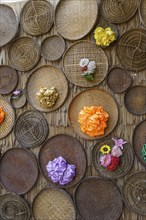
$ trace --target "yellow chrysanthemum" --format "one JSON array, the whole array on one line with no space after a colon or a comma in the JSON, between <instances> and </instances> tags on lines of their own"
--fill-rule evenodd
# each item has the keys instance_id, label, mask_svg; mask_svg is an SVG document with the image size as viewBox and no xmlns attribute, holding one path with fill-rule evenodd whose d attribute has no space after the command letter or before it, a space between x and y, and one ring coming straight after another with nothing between
<instances>
[{"instance_id":1,"label":"yellow chrysanthemum","mask_svg":"<svg viewBox=\"0 0 146 220\"><path fill-rule=\"evenodd\" d=\"M94 32L94 39L96 40L96 44L99 46L109 46L110 44L111 43L116 40L116 36L114 32L110 27L105 28L105 29L101 27L97 27Z\"/></svg>"},{"instance_id":2,"label":"yellow chrysanthemum","mask_svg":"<svg viewBox=\"0 0 146 220\"><path fill-rule=\"evenodd\" d=\"M111 149L112 148L108 145L104 145L100 147L100 151L102 154L106 154L110 153Z\"/></svg>"}]
</instances>

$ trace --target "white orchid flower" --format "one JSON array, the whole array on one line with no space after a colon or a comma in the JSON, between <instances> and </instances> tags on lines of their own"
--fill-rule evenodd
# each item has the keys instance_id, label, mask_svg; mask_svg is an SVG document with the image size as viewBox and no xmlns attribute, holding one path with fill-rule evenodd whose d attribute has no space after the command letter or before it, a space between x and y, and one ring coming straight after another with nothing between
<instances>
[{"instance_id":1,"label":"white orchid flower","mask_svg":"<svg viewBox=\"0 0 146 220\"><path fill-rule=\"evenodd\" d=\"M79 65L81 66L79 67L84 67L88 65L89 63L89 59L85 58L81 59Z\"/></svg>"}]
</instances>

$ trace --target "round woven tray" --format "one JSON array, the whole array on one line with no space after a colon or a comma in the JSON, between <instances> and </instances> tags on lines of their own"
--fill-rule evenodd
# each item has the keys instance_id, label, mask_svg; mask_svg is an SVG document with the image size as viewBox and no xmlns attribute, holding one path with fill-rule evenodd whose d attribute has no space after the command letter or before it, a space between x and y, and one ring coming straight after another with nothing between
<instances>
[{"instance_id":1,"label":"round woven tray","mask_svg":"<svg viewBox=\"0 0 146 220\"><path fill-rule=\"evenodd\" d=\"M124 144L123 154L120 158L120 164L115 171L111 171L107 170L107 168L102 166L99 159L100 159L100 154L99 150L102 145L108 145L112 148L114 145L114 141L110 138L106 139L102 139L100 142L99 140L95 146L94 146L92 154L94 166L95 168L101 176L109 178L119 178L123 176L128 173L132 166L133 165L134 157L133 151L131 147L128 143Z\"/></svg>"},{"instance_id":2,"label":"round woven tray","mask_svg":"<svg viewBox=\"0 0 146 220\"><path fill-rule=\"evenodd\" d=\"M6 114L5 118L3 122L0 126L0 139L1 139L7 136L11 131L14 125L15 119L15 114L14 110L10 104L1 96L0 97L0 107L2 107L6 113Z\"/></svg>"},{"instance_id":3,"label":"round woven tray","mask_svg":"<svg viewBox=\"0 0 146 220\"><path fill-rule=\"evenodd\" d=\"M82 38L89 33L95 24L97 19L98 13L98 8L97 1L95 0L89 0L83 1L79 0L73 1L75 0L61 0L57 5L55 12L55 25L60 35L66 39L71 40L77 40Z\"/></svg>"},{"instance_id":4,"label":"round woven tray","mask_svg":"<svg viewBox=\"0 0 146 220\"><path fill-rule=\"evenodd\" d=\"M137 0L128 1L126 0L102 0L101 2L101 6L100 10L102 15L104 18L112 23L122 23L127 21L131 18L133 17L136 12L138 8L138 4Z\"/></svg>"},{"instance_id":5,"label":"round woven tray","mask_svg":"<svg viewBox=\"0 0 146 220\"><path fill-rule=\"evenodd\" d=\"M76 189L74 196L74 198L77 210L82 219L87 220L95 219L98 220L117 220L120 216L122 212L123 205L121 196L116 186L110 181L102 178L94 177L88 177L80 183Z\"/></svg>"},{"instance_id":6,"label":"round woven tray","mask_svg":"<svg viewBox=\"0 0 146 220\"><path fill-rule=\"evenodd\" d=\"M146 173L145 171L143 172L137 172L130 175L127 179L123 188L123 196L124 202L127 207L128 208L133 211L141 215L146 215Z\"/></svg>"},{"instance_id":7,"label":"round woven tray","mask_svg":"<svg viewBox=\"0 0 146 220\"><path fill-rule=\"evenodd\" d=\"M36 159L34 155L29 151L25 149L21 148L12 148L8 150L7 150L2 157L0 163L0 180L3 185L8 191L13 192L17 194L24 194L30 190L34 185L37 179L38 175L38 168Z\"/></svg>"},{"instance_id":8,"label":"round woven tray","mask_svg":"<svg viewBox=\"0 0 146 220\"><path fill-rule=\"evenodd\" d=\"M146 27L146 0L140 0L140 5L139 9L140 17L144 26Z\"/></svg>"},{"instance_id":9,"label":"round woven tray","mask_svg":"<svg viewBox=\"0 0 146 220\"><path fill-rule=\"evenodd\" d=\"M68 84L63 72L54 66L48 65L44 65L46 66L43 66L34 71L28 80L26 86L26 93L27 99L32 106L36 109L43 112L50 112L55 110L59 108L64 102L67 96L68 92ZM57 90L59 94L59 97L54 106L50 108L46 109L40 106L39 100L36 94L39 90L42 87L47 87L49 90L51 87L55 87Z\"/></svg>"},{"instance_id":10,"label":"round woven tray","mask_svg":"<svg viewBox=\"0 0 146 220\"><path fill-rule=\"evenodd\" d=\"M30 110L21 114L18 118L15 124L14 130L16 138L21 145L22 147L27 148L40 146L46 139L48 135L49 131L48 125L47 121L41 113L37 111Z\"/></svg>"},{"instance_id":11,"label":"round woven tray","mask_svg":"<svg viewBox=\"0 0 146 220\"><path fill-rule=\"evenodd\" d=\"M15 88L17 84L18 80L18 76L16 71L10 67L6 65L0 65L0 94L7 94L13 91Z\"/></svg>"},{"instance_id":12,"label":"round woven tray","mask_svg":"<svg viewBox=\"0 0 146 220\"><path fill-rule=\"evenodd\" d=\"M124 33L119 40L116 47L118 57L123 67L128 70L138 72L145 69L146 67L146 30L140 29L133 29ZM130 2L132 1L128 1L126 2Z\"/></svg>"},{"instance_id":13,"label":"round woven tray","mask_svg":"<svg viewBox=\"0 0 146 220\"><path fill-rule=\"evenodd\" d=\"M44 39L43 43L42 41L41 50L41 55L46 59L52 61L58 60L63 54L65 50L65 42L62 37L61 37L58 35L52 35Z\"/></svg>"},{"instance_id":14,"label":"round woven tray","mask_svg":"<svg viewBox=\"0 0 146 220\"><path fill-rule=\"evenodd\" d=\"M49 161L51 161L60 156L61 156L66 160L68 164L72 164L76 166L76 174L72 181L68 184L63 186L54 183L56 185L62 187L71 187L77 183L81 180L85 173L86 167L86 157L85 152L81 144L74 138L70 136L63 134L59 134L61 135L57 135L49 139L42 147L39 154L39 162L40 168L45 178L51 182L52 183L51 179L50 179L46 170L46 165L47 165Z\"/></svg>"},{"instance_id":15,"label":"round woven tray","mask_svg":"<svg viewBox=\"0 0 146 220\"><path fill-rule=\"evenodd\" d=\"M78 135L83 138L89 140L99 139L104 137L108 135L115 127L117 123L118 119L118 108L116 103L113 97L105 91L104 90L96 89L90 89L80 93L74 97L69 106L68 114L69 120L71 126ZM81 131L80 126L78 122L78 116L79 112L83 109L84 106L103 106L104 110L109 114L109 118L107 122L107 127L105 130L105 134L101 136L93 137L91 137Z\"/></svg>"},{"instance_id":16,"label":"round woven tray","mask_svg":"<svg viewBox=\"0 0 146 220\"><path fill-rule=\"evenodd\" d=\"M99 47L98 47L93 43L89 41L78 41L78 42L71 45L65 53L63 59L63 65L64 71L68 79L74 84L78 86L85 87L92 87L101 83L104 79L108 70L108 60L104 51ZM94 80L93 81L89 81L82 77L81 76L82 73L81 68L79 65L79 63L82 58L87 58L91 61L95 61L97 67L96 68L96 72L94 76Z\"/></svg>"},{"instance_id":17,"label":"round woven tray","mask_svg":"<svg viewBox=\"0 0 146 220\"><path fill-rule=\"evenodd\" d=\"M9 62L11 66L20 71L26 71L30 70L38 63L40 56L40 51L39 46L32 38L28 37L23 37L19 38L12 43L9 48L8 53Z\"/></svg>"},{"instance_id":18,"label":"round woven tray","mask_svg":"<svg viewBox=\"0 0 146 220\"><path fill-rule=\"evenodd\" d=\"M141 154L142 147L145 143L146 145L146 133L145 135L146 127L146 119L142 121L135 127L133 134L133 147L136 155L141 164L143 164L146 168L146 162L142 159Z\"/></svg>"},{"instance_id":19,"label":"round woven tray","mask_svg":"<svg viewBox=\"0 0 146 220\"><path fill-rule=\"evenodd\" d=\"M0 198L0 219L3 220L8 220L12 219L19 220L29 220L30 218L30 210L28 204L20 197L16 195L11 193L12 194L8 193L10 194L1 195Z\"/></svg>"},{"instance_id":20,"label":"round woven tray","mask_svg":"<svg viewBox=\"0 0 146 220\"><path fill-rule=\"evenodd\" d=\"M131 88L126 92L126 93L124 98L125 104L126 107L129 112L136 115L141 115L146 113L146 86L135 86Z\"/></svg>"},{"instance_id":21,"label":"round woven tray","mask_svg":"<svg viewBox=\"0 0 146 220\"><path fill-rule=\"evenodd\" d=\"M128 72L122 68L120 67L114 67L108 72L107 79L107 83L110 89L115 93L121 93L127 90L130 86L132 82L132 80Z\"/></svg>"},{"instance_id":22,"label":"round woven tray","mask_svg":"<svg viewBox=\"0 0 146 220\"><path fill-rule=\"evenodd\" d=\"M1 15L0 22L0 47L4 46L5 45L11 41L15 36L17 32L18 28L18 20L14 11L10 6L4 4L0 4L0 17Z\"/></svg>"},{"instance_id":23,"label":"round woven tray","mask_svg":"<svg viewBox=\"0 0 146 220\"><path fill-rule=\"evenodd\" d=\"M71 198L67 192L61 189L59 189L52 187L48 187L40 192L36 197L34 200L32 207L33 217L34 215L35 220L41 220L39 219L46 220L74 220L76 219L76 215L74 206L73 202Z\"/></svg>"},{"instance_id":24,"label":"round woven tray","mask_svg":"<svg viewBox=\"0 0 146 220\"><path fill-rule=\"evenodd\" d=\"M50 29L53 23L53 19L54 13L52 5L47 1L43 0L38 0L40 1L28 1L24 6L21 13L21 17L20 21L24 31L31 35L37 36L40 35L47 33Z\"/></svg>"},{"instance_id":25,"label":"round woven tray","mask_svg":"<svg viewBox=\"0 0 146 220\"><path fill-rule=\"evenodd\" d=\"M25 106L27 99L26 101L26 96L24 92L19 98L12 98L12 97L11 95L10 101L12 106L16 109L18 109L24 107L24 104Z\"/></svg>"}]
</instances>

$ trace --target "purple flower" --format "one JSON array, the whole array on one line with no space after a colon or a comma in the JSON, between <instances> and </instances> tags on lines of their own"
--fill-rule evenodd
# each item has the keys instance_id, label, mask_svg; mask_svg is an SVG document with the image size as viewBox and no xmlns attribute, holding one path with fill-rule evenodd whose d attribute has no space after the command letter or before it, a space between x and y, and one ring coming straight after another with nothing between
<instances>
[{"instance_id":1,"label":"purple flower","mask_svg":"<svg viewBox=\"0 0 146 220\"><path fill-rule=\"evenodd\" d=\"M72 181L72 180L75 175L75 169L76 169L75 165L73 165L67 164L67 167L64 173L59 182L60 185L64 185Z\"/></svg>"},{"instance_id":2,"label":"purple flower","mask_svg":"<svg viewBox=\"0 0 146 220\"><path fill-rule=\"evenodd\" d=\"M112 149L111 154L111 155L115 157L119 157L122 156L123 152L122 154L121 148L115 145Z\"/></svg>"},{"instance_id":3,"label":"purple flower","mask_svg":"<svg viewBox=\"0 0 146 220\"><path fill-rule=\"evenodd\" d=\"M15 96L19 96L22 92L19 88L18 90L13 91L13 95Z\"/></svg>"},{"instance_id":4,"label":"purple flower","mask_svg":"<svg viewBox=\"0 0 146 220\"><path fill-rule=\"evenodd\" d=\"M101 156L100 157L100 162L102 166L107 167L111 162L111 154L106 154Z\"/></svg>"},{"instance_id":5,"label":"purple flower","mask_svg":"<svg viewBox=\"0 0 146 220\"><path fill-rule=\"evenodd\" d=\"M122 140L124 139L119 139L113 138L111 139L115 142L115 146L120 147L123 151L123 145L128 142L126 141Z\"/></svg>"}]
</instances>

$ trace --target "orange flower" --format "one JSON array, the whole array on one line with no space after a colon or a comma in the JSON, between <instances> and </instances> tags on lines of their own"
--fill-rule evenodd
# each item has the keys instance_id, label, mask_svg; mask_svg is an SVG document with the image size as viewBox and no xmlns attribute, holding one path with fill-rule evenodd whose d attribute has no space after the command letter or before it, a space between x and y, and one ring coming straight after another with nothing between
<instances>
[{"instance_id":1,"label":"orange flower","mask_svg":"<svg viewBox=\"0 0 146 220\"><path fill-rule=\"evenodd\" d=\"M109 116L104 110L102 106L92 106L88 107L85 106L79 113L78 117L78 121L80 124L80 126L81 130L90 136L93 137L101 135L105 134L104 133L104 131L107 126L107 124L106 123L109 117Z\"/></svg>"},{"instance_id":2,"label":"orange flower","mask_svg":"<svg viewBox=\"0 0 146 220\"><path fill-rule=\"evenodd\" d=\"M0 124L2 124L5 118L6 113L5 112L1 106L0 109Z\"/></svg>"}]
</instances>

